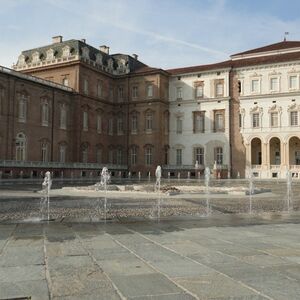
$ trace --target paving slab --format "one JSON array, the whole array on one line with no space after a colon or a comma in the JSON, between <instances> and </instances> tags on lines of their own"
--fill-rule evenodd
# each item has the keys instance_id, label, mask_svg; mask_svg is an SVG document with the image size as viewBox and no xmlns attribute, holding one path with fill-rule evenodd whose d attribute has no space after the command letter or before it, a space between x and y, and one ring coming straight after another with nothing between
<instances>
[{"instance_id":1,"label":"paving slab","mask_svg":"<svg viewBox=\"0 0 300 300\"><path fill-rule=\"evenodd\" d=\"M158 273L156 274L148 274L124 276L110 276L122 294L126 297L149 296L157 296L162 294L177 293L181 293L184 291L178 287L172 282L164 276Z\"/></svg>"},{"instance_id":2,"label":"paving slab","mask_svg":"<svg viewBox=\"0 0 300 300\"><path fill-rule=\"evenodd\" d=\"M32 300L48 300L49 298L49 294L48 287L46 281L47 280L36 280L32 281L28 280L27 281L9 282L0 282L0 299L9 299L21 297L30 296Z\"/></svg>"}]
</instances>

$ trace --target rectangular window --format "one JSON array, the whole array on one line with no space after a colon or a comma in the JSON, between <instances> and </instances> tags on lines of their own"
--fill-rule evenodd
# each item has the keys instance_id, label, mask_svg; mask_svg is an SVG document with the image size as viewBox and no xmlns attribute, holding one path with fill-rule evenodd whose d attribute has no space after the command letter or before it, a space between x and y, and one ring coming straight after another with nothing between
<instances>
[{"instance_id":1,"label":"rectangular window","mask_svg":"<svg viewBox=\"0 0 300 300\"><path fill-rule=\"evenodd\" d=\"M150 132L151 130L152 132L153 126L153 117L152 113L148 114L146 116L146 131Z\"/></svg>"},{"instance_id":2,"label":"rectangular window","mask_svg":"<svg viewBox=\"0 0 300 300\"><path fill-rule=\"evenodd\" d=\"M271 127L278 127L278 112L273 112L270 114L271 120Z\"/></svg>"},{"instance_id":3,"label":"rectangular window","mask_svg":"<svg viewBox=\"0 0 300 300\"><path fill-rule=\"evenodd\" d=\"M277 78L271 78L270 81L270 90L273 91L278 91L279 89L279 79Z\"/></svg>"},{"instance_id":4,"label":"rectangular window","mask_svg":"<svg viewBox=\"0 0 300 300\"><path fill-rule=\"evenodd\" d=\"M297 80L297 76L295 75L293 75L289 77L289 88L292 89L297 89L298 87Z\"/></svg>"},{"instance_id":5,"label":"rectangular window","mask_svg":"<svg viewBox=\"0 0 300 300\"><path fill-rule=\"evenodd\" d=\"M66 109L65 105L62 105L60 108L60 129L66 129L66 118L67 116Z\"/></svg>"},{"instance_id":6,"label":"rectangular window","mask_svg":"<svg viewBox=\"0 0 300 300\"><path fill-rule=\"evenodd\" d=\"M152 149L151 147L147 147L145 150L145 161L146 165L152 165Z\"/></svg>"},{"instance_id":7,"label":"rectangular window","mask_svg":"<svg viewBox=\"0 0 300 300\"><path fill-rule=\"evenodd\" d=\"M97 115L97 127L96 125L97 129L97 133L102 133L102 117L99 115Z\"/></svg>"},{"instance_id":8,"label":"rectangular window","mask_svg":"<svg viewBox=\"0 0 300 300\"><path fill-rule=\"evenodd\" d=\"M69 82L68 78L63 78L62 84L65 86L69 86Z\"/></svg>"},{"instance_id":9,"label":"rectangular window","mask_svg":"<svg viewBox=\"0 0 300 300\"><path fill-rule=\"evenodd\" d=\"M19 122L24 122L24 123L26 122L27 112L27 100L25 96L23 95L22 95L19 100L18 107L18 118Z\"/></svg>"},{"instance_id":10,"label":"rectangular window","mask_svg":"<svg viewBox=\"0 0 300 300\"><path fill-rule=\"evenodd\" d=\"M117 134L119 135L123 135L123 117L122 119L121 117L117 119Z\"/></svg>"},{"instance_id":11,"label":"rectangular window","mask_svg":"<svg viewBox=\"0 0 300 300\"><path fill-rule=\"evenodd\" d=\"M131 161L131 165L136 165L137 161L137 149L136 147L132 147L131 149L131 153L130 151L131 155L130 154Z\"/></svg>"},{"instance_id":12,"label":"rectangular window","mask_svg":"<svg viewBox=\"0 0 300 300\"><path fill-rule=\"evenodd\" d=\"M88 113L89 112L85 111L83 113L83 129L84 131L88 131Z\"/></svg>"},{"instance_id":13,"label":"rectangular window","mask_svg":"<svg viewBox=\"0 0 300 300\"><path fill-rule=\"evenodd\" d=\"M177 100L179 100L183 98L182 95L182 87L177 87L176 90L176 96Z\"/></svg>"},{"instance_id":14,"label":"rectangular window","mask_svg":"<svg viewBox=\"0 0 300 300\"><path fill-rule=\"evenodd\" d=\"M137 133L138 125L137 115L133 114L135 115L132 115L131 120L131 133L135 134Z\"/></svg>"},{"instance_id":15,"label":"rectangular window","mask_svg":"<svg viewBox=\"0 0 300 300\"><path fill-rule=\"evenodd\" d=\"M224 84L222 83L217 83L216 86L216 94L217 98L219 96L223 96L224 92Z\"/></svg>"},{"instance_id":16,"label":"rectangular window","mask_svg":"<svg viewBox=\"0 0 300 300\"><path fill-rule=\"evenodd\" d=\"M240 112L239 117L239 128L243 127L242 126L242 115Z\"/></svg>"},{"instance_id":17,"label":"rectangular window","mask_svg":"<svg viewBox=\"0 0 300 300\"><path fill-rule=\"evenodd\" d=\"M222 165L223 163L223 148L221 147L216 147L215 150L215 160L217 164L218 165Z\"/></svg>"},{"instance_id":18,"label":"rectangular window","mask_svg":"<svg viewBox=\"0 0 300 300\"><path fill-rule=\"evenodd\" d=\"M252 127L254 128L258 128L260 126L259 121L259 113L253 113L252 116Z\"/></svg>"},{"instance_id":19,"label":"rectangular window","mask_svg":"<svg viewBox=\"0 0 300 300\"><path fill-rule=\"evenodd\" d=\"M48 162L48 145L47 143L43 143L42 146L42 162Z\"/></svg>"},{"instance_id":20,"label":"rectangular window","mask_svg":"<svg viewBox=\"0 0 300 300\"><path fill-rule=\"evenodd\" d=\"M102 83L100 82L98 82L97 87L97 97L100 98L102 97Z\"/></svg>"},{"instance_id":21,"label":"rectangular window","mask_svg":"<svg viewBox=\"0 0 300 300\"><path fill-rule=\"evenodd\" d=\"M152 98L153 96L153 85L152 84L148 84L147 87L147 96L148 98Z\"/></svg>"},{"instance_id":22,"label":"rectangular window","mask_svg":"<svg viewBox=\"0 0 300 300\"><path fill-rule=\"evenodd\" d=\"M182 165L182 149L176 149L176 165Z\"/></svg>"},{"instance_id":23,"label":"rectangular window","mask_svg":"<svg viewBox=\"0 0 300 300\"><path fill-rule=\"evenodd\" d=\"M98 148L96 151L96 162L98 163L102 163L102 149Z\"/></svg>"},{"instance_id":24,"label":"rectangular window","mask_svg":"<svg viewBox=\"0 0 300 300\"><path fill-rule=\"evenodd\" d=\"M64 145L60 145L59 148L59 162L64 163L65 163L66 153L66 146Z\"/></svg>"},{"instance_id":25,"label":"rectangular window","mask_svg":"<svg viewBox=\"0 0 300 300\"><path fill-rule=\"evenodd\" d=\"M122 164L122 160L123 154L122 149L117 149L117 164L120 165Z\"/></svg>"},{"instance_id":26,"label":"rectangular window","mask_svg":"<svg viewBox=\"0 0 300 300\"><path fill-rule=\"evenodd\" d=\"M177 118L176 121L176 133L178 134L182 134L183 126L183 122L181 118Z\"/></svg>"},{"instance_id":27,"label":"rectangular window","mask_svg":"<svg viewBox=\"0 0 300 300\"><path fill-rule=\"evenodd\" d=\"M84 94L88 95L89 92L88 81L87 79L84 79Z\"/></svg>"},{"instance_id":28,"label":"rectangular window","mask_svg":"<svg viewBox=\"0 0 300 300\"><path fill-rule=\"evenodd\" d=\"M195 164L197 161L199 165L204 165L204 148L198 147L200 148L195 148Z\"/></svg>"},{"instance_id":29,"label":"rectangular window","mask_svg":"<svg viewBox=\"0 0 300 300\"><path fill-rule=\"evenodd\" d=\"M293 111L291 112L290 113L290 122L291 126L298 126L298 113L297 111Z\"/></svg>"},{"instance_id":30,"label":"rectangular window","mask_svg":"<svg viewBox=\"0 0 300 300\"><path fill-rule=\"evenodd\" d=\"M196 82L194 83L195 91L195 98L203 98L204 94L204 82L202 81L200 82Z\"/></svg>"},{"instance_id":31,"label":"rectangular window","mask_svg":"<svg viewBox=\"0 0 300 300\"><path fill-rule=\"evenodd\" d=\"M223 131L224 131L224 118L225 120L224 116L225 112L224 110L219 110L214 112L214 129L216 132Z\"/></svg>"},{"instance_id":32,"label":"rectangular window","mask_svg":"<svg viewBox=\"0 0 300 300\"><path fill-rule=\"evenodd\" d=\"M113 118L110 118L108 121L108 135L113 135Z\"/></svg>"},{"instance_id":33,"label":"rectangular window","mask_svg":"<svg viewBox=\"0 0 300 300\"><path fill-rule=\"evenodd\" d=\"M205 130L205 112L203 111L201 112L193 112L194 124L194 133L203 133Z\"/></svg>"},{"instance_id":34,"label":"rectangular window","mask_svg":"<svg viewBox=\"0 0 300 300\"><path fill-rule=\"evenodd\" d=\"M133 86L132 89L132 98L136 99L137 97L138 99L138 86Z\"/></svg>"},{"instance_id":35,"label":"rectangular window","mask_svg":"<svg viewBox=\"0 0 300 300\"><path fill-rule=\"evenodd\" d=\"M259 80L257 79L255 79L251 81L251 92L254 93L258 93L259 91Z\"/></svg>"},{"instance_id":36,"label":"rectangular window","mask_svg":"<svg viewBox=\"0 0 300 300\"><path fill-rule=\"evenodd\" d=\"M118 91L118 98L120 101L123 100L124 96L124 88L121 86L119 86Z\"/></svg>"},{"instance_id":37,"label":"rectangular window","mask_svg":"<svg viewBox=\"0 0 300 300\"><path fill-rule=\"evenodd\" d=\"M109 149L108 155L108 159L110 164L113 164L113 155L114 157L113 153L113 149Z\"/></svg>"},{"instance_id":38,"label":"rectangular window","mask_svg":"<svg viewBox=\"0 0 300 300\"><path fill-rule=\"evenodd\" d=\"M49 106L46 100L45 100L43 104L42 105L42 126L48 126L49 120Z\"/></svg>"}]
</instances>

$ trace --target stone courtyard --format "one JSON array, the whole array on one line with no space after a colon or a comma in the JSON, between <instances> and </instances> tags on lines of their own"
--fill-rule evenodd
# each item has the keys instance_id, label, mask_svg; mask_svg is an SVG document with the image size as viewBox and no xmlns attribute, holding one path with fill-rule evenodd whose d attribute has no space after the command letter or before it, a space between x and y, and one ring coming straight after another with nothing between
<instances>
[{"instance_id":1,"label":"stone courtyard","mask_svg":"<svg viewBox=\"0 0 300 300\"><path fill-rule=\"evenodd\" d=\"M0 300L21 297L29 299L197 299L300 299L300 236L299 213L292 214L253 216L249 217L226 215L205 218L179 217L157 221L123 223L119 222L103 223L65 223L55 222L34 224L30 223L0 224Z\"/></svg>"},{"instance_id":2,"label":"stone courtyard","mask_svg":"<svg viewBox=\"0 0 300 300\"><path fill-rule=\"evenodd\" d=\"M50 222L38 219L40 204L39 186L1 186L0 194L0 299L81 299L171 299L258 300L262 299L291 300L300 299L300 206L298 181L293 181L293 200L289 211L286 206L286 183L274 181L270 182L256 182L256 187L263 189L264 193L251 195L212 193L208 196L196 190L196 185L184 188L180 187L181 193L173 196L161 195L161 218L149 215L157 206L157 193L136 193L107 192L108 218L103 219L103 192L55 188L51 191ZM247 188L247 182L235 182L213 181L211 191L219 186L226 185L238 189Z\"/></svg>"}]
</instances>

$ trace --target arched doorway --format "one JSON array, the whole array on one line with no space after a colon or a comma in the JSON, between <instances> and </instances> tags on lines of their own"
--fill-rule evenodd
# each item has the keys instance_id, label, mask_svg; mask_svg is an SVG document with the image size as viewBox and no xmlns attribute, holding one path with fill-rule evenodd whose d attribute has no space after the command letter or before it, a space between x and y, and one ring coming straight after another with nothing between
<instances>
[{"instance_id":1,"label":"arched doorway","mask_svg":"<svg viewBox=\"0 0 300 300\"><path fill-rule=\"evenodd\" d=\"M275 137L274 137L270 139L269 144L269 151L270 165L280 165L281 163L281 143L279 138Z\"/></svg>"},{"instance_id":2,"label":"arched doorway","mask_svg":"<svg viewBox=\"0 0 300 300\"><path fill-rule=\"evenodd\" d=\"M251 165L261 165L262 163L262 144L260 138L253 138L251 142Z\"/></svg>"},{"instance_id":3,"label":"arched doorway","mask_svg":"<svg viewBox=\"0 0 300 300\"><path fill-rule=\"evenodd\" d=\"M298 137L294 136L289 139L289 165L300 165L300 140Z\"/></svg>"}]
</instances>

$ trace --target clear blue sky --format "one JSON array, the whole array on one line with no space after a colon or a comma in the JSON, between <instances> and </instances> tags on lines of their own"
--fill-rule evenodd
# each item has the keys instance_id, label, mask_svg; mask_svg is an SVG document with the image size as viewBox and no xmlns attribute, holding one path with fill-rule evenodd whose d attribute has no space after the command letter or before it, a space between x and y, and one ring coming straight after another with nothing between
<instances>
[{"instance_id":1,"label":"clear blue sky","mask_svg":"<svg viewBox=\"0 0 300 300\"><path fill-rule=\"evenodd\" d=\"M65 40L86 38L87 42L95 47L105 44L110 46L111 53L137 53L142 61L149 65L156 67L169 68L210 63L226 60L230 54L281 41L286 31L290 32L288 40L300 40L300 0L294 0L163 0L0 0L0 64L9 67L15 62L21 51L52 43L50 38L55 35L63 35Z\"/></svg>"}]
</instances>

